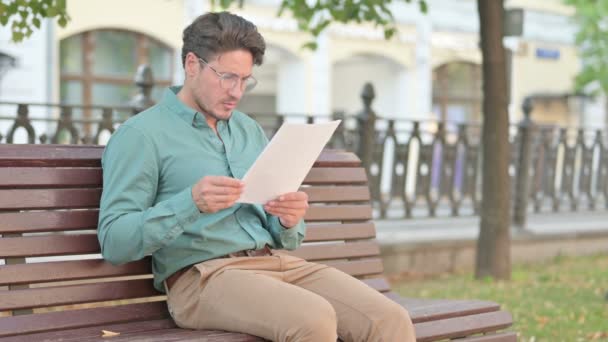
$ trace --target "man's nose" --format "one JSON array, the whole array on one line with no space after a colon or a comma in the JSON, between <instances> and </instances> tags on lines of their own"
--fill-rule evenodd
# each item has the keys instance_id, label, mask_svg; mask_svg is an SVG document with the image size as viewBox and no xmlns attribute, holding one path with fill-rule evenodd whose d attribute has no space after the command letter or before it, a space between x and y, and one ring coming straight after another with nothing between
<instances>
[{"instance_id":1,"label":"man's nose","mask_svg":"<svg viewBox=\"0 0 608 342\"><path fill-rule=\"evenodd\" d=\"M243 96L244 92L244 82L242 81L236 83L235 86L230 89L229 90L229 95L237 99L239 99Z\"/></svg>"}]
</instances>

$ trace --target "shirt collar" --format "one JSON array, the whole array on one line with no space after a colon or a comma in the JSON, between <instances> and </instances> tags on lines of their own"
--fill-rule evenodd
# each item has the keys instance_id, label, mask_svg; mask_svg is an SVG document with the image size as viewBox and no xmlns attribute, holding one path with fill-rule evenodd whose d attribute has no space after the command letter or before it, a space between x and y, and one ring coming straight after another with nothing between
<instances>
[{"instance_id":1,"label":"shirt collar","mask_svg":"<svg viewBox=\"0 0 608 342\"><path fill-rule=\"evenodd\" d=\"M205 127L209 127L207 123L203 114L198 112L186 105L177 97L177 93L181 90L182 86L173 86L167 88L162 96L161 103L168 107L169 109L187 123L187 124L197 128Z\"/></svg>"}]
</instances>

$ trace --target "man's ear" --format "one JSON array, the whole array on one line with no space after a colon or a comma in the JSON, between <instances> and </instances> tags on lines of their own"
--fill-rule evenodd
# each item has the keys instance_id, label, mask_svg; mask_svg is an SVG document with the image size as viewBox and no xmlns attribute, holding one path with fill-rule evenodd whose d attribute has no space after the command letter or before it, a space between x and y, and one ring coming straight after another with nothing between
<instances>
[{"instance_id":1,"label":"man's ear","mask_svg":"<svg viewBox=\"0 0 608 342\"><path fill-rule=\"evenodd\" d=\"M186 56L185 63L184 67L186 76L188 77L192 77L196 75L199 71L200 70L199 61L195 54L191 52L189 52Z\"/></svg>"}]
</instances>

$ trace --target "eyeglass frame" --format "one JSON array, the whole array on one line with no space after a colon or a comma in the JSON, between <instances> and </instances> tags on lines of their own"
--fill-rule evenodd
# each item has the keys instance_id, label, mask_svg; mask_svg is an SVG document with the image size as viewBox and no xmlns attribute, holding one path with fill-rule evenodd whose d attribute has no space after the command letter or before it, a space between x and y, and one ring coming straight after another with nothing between
<instances>
[{"instance_id":1,"label":"eyeglass frame","mask_svg":"<svg viewBox=\"0 0 608 342\"><path fill-rule=\"evenodd\" d=\"M234 89L237 85L237 80L241 80L241 90L246 93L254 89L258 82L252 75L242 78L237 74L230 72L220 72L212 66L204 59L200 57L195 55L198 59L202 63L207 66L217 75L220 80L220 85L224 90ZM231 78L234 80L232 86L228 87L224 86L224 81L230 80ZM248 84L249 79L254 82Z\"/></svg>"}]
</instances>

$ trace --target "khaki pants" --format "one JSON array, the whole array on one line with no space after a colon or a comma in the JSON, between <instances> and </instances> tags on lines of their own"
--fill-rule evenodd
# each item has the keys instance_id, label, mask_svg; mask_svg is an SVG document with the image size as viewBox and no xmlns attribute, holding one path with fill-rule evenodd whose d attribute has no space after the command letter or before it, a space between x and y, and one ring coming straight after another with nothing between
<instances>
[{"instance_id":1,"label":"khaki pants","mask_svg":"<svg viewBox=\"0 0 608 342\"><path fill-rule=\"evenodd\" d=\"M272 256L215 259L197 264L183 274L168 292L168 307L178 327L194 329L212 329L246 333L274 341L294 341L335 342L338 336L345 341L415 341L413 325L406 310L381 294L358 280L336 269L275 252Z\"/></svg>"}]
</instances>

